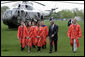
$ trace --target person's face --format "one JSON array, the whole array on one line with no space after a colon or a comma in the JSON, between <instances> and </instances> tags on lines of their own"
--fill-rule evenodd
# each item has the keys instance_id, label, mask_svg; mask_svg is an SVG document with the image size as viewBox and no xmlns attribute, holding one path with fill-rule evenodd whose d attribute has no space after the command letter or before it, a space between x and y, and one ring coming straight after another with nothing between
<instances>
[{"instance_id":1,"label":"person's face","mask_svg":"<svg viewBox=\"0 0 85 57\"><path fill-rule=\"evenodd\" d=\"M42 25L41 24L40 20L39 22L38 20L38 26Z\"/></svg>"},{"instance_id":2,"label":"person's face","mask_svg":"<svg viewBox=\"0 0 85 57\"><path fill-rule=\"evenodd\" d=\"M33 21L32 23L33 27L35 24Z\"/></svg>"},{"instance_id":3,"label":"person's face","mask_svg":"<svg viewBox=\"0 0 85 57\"><path fill-rule=\"evenodd\" d=\"M50 25L53 25L53 21L50 21Z\"/></svg>"},{"instance_id":4,"label":"person's face","mask_svg":"<svg viewBox=\"0 0 85 57\"><path fill-rule=\"evenodd\" d=\"M25 22L21 21L21 25L24 25L24 23Z\"/></svg>"},{"instance_id":5,"label":"person's face","mask_svg":"<svg viewBox=\"0 0 85 57\"><path fill-rule=\"evenodd\" d=\"M76 21L73 21L73 24L76 24Z\"/></svg>"},{"instance_id":6,"label":"person's face","mask_svg":"<svg viewBox=\"0 0 85 57\"><path fill-rule=\"evenodd\" d=\"M31 26L31 21L28 22L29 26Z\"/></svg>"},{"instance_id":7,"label":"person's face","mask_svg":"<svg viewBox=\"0 0 85 57\"><path fill-rule=\"evenodd\" d=\"M76 20L74 18L73 23L74 24L76 24Z\"/></svg>"},{"instance_id":8,"label":"person's face","mask_svg":"<svg viewBox=\"0 0 85 57\"><path fill-rule=\"evenodd\" d=\"M41 21L41 25L45 24L44 23L44 21Z\"/></svg>"}]
</instances>

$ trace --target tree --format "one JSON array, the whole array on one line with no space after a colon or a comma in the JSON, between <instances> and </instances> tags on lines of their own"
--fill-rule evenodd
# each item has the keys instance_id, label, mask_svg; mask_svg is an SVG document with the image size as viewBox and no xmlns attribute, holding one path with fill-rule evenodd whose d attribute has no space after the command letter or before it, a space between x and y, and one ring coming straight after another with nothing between
<instances>
[{"instance_id":1,"label":"tree","mask_svg":"<svg viewBox=\"0 0 85 57\"><path fill-rule=\"evenodd\" d=\"M74 13L72 11L68 10L61 10L63 11L59 11L57 14L57 18L62 18L60 19L65 18L70 18L74 17Z\"/></svg>"},{"instance_id":2,"label":"tree","mask_svg":"<svg viewBox=\"0 0 85 57\"><path fill-rule=\"evenodd\" d=\"M79 10L76 8L74 9L73 10L73 11L75 15L75 16L79 16L80 18L84 20L84 10Z\"/></svg>"},{"instance_id":3,"label":"tree","mask_svg":"<svg viewBox=\"0 0 85 57\"><path fill-rule=\"evenodd\" d=\"M52 13L50 17L58 18L61 19L65 18L69 19L70 18L75 18L73 17L77 16L84 20L84 10L80 10L76 8L72 10L70 10L66 9L58 12L56 13L57 12Z\"/></svg>"},{"instance_id":4,"label":"tree","mask_svg":"<svg viewBox=\"0 0 85 57\"><path fill-rule=\"evenodd\" d=\"M8 9L10 7L4 6L2 7L1 8L1 19L3 15L7 8Z\"/></svg>"}]
</instances>

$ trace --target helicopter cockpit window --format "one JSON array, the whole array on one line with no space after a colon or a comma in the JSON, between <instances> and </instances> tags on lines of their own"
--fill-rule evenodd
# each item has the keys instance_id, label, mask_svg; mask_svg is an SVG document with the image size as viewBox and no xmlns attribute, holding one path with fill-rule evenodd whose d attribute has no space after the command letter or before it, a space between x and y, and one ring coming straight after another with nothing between
<instances>
[{"instance_id":1,"label":"helicopter cockpit window","mask_svg":"<svg viewBox=\"0 0 85 57\"><path fill-rule=\"evenodd\" d=\"M21 9L25 9L25 5L21 5L20 8Z\"/></svg>"},{"instance_id":2,"label":"helicopter cockpit window","mask_svg":"<svg viewBox=\"0 0 85 57\"><path fill-rule=\"evenodd\" d=\"M20 8L20 3L18 7Z\"/></svg>"},{"instance_id":3,"label":"helicopter cockpit window","mask_svg":"<svg viewBox=\"0 0 85 57\"><path fill-rule=\"evenodd\" d=\"M25 5L26 8L29 6Z\"/></svg>"}]
</instances>

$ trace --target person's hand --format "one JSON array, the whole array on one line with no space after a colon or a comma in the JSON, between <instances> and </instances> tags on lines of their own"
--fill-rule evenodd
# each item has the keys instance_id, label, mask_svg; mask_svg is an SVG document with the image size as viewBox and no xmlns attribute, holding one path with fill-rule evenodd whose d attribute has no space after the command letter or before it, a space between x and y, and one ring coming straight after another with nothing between
<instances>
[{"instance_id":1,"label":"person's hand","mask_svg":"<svg viewBox=\"0 0 85 57\"><path fill-rule=\"evenodd\" d=\"M18 38L19 40L19 37Z\"/></svg>"},{"instance_id":2,"label":"person's hand","mask_svg":"<svg viewBox=\"0 0 85 57\"><path fill-rule=\"evenodd\" d=\"M52 34L52 37L54 37L54 34Z\"/></svg>"},{"instance_id":3,"label":"person's hand","mask_svg":"<svg viewBox=\"0 0 85 57\"><path fill-rule=\"evenodd\" d=\"M26 38L29 39L29 37Z\"/></svg>"},{"instance_id":4,"label":"person's hand","mask_svg":"<svg viewBox=\"0 0 85 57\"><path fill-rule=\"evenodd\" d=\"M37 36L37 38L40 38L40 36Z\"/></svg>"},{"instance_id":5,"label":"person's hand","mask_svg":"<svg viewBox=\"0 0 85 57\"><path fill-rule=\"evenodd\" d=\"M80 39L78 38L77 38L78 40Z\"/></svg>"},{"instance_id":6,"label":"person's hand","mask_svg":"<svg viewBox=\"0 0 85 57\"><path fill-rule=\"evenodd\" d=\"M49 36L46 37L49 38Z\"/></svg>"}]
</instances>

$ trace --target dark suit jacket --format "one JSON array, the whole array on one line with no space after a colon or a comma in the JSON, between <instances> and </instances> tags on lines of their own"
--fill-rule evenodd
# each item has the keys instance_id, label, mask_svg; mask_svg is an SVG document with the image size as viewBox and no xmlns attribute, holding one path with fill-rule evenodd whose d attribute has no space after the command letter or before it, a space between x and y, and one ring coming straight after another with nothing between
<instances>
[{"instance_id":1,"label":"dark suit jacket","mask_svg":"<svg viewBox=\"0 0 85 57\"><path fill-rule=\"evenodd\" d=\"M54 24L53 32L51 29L51 25L49 28L48 37L49 35L50 39L58 40L58 26ZM52 37L52 34L54 34L54 37Z\"/></svg>"}]
</instances>

